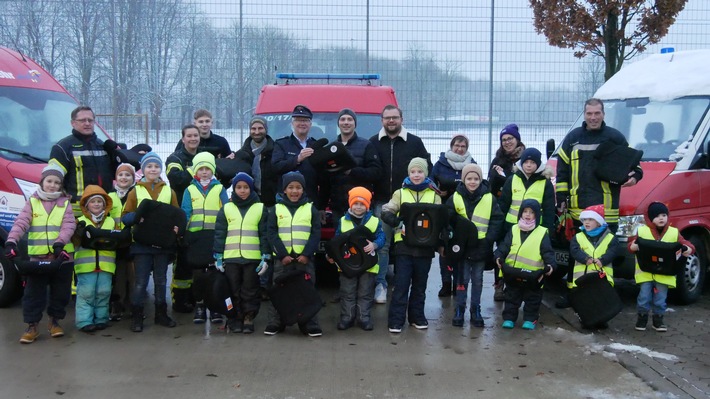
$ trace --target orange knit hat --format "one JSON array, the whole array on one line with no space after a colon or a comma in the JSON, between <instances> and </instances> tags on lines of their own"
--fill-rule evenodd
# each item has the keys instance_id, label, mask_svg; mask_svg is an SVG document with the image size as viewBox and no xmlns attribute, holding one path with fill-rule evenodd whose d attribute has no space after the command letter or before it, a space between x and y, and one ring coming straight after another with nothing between
<instances>
[{"instance_id":1,"label":"orange knit hat","mask_svg":"<svg viewBox=\"0 0 710 399\"><path fill-rule=\"evenodd\" d=\"M348 202L350 207L357 201L364 203L369 210L370 208L372 196L371 192L367 189L363 187L353 187L349 192L349 198Z\"/></svg>"}]
</instances>

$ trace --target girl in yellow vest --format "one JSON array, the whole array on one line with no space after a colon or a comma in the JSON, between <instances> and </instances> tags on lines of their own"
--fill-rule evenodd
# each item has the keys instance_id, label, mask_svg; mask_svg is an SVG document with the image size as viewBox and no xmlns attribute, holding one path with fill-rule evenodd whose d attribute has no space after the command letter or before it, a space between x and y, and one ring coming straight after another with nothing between
<instances>
[{"instance_id":1,"label":"girl in yellow vest","mask_svg":"<svg viewBox=\"0 0 710 399\"><path fill-rule=\"evenodd\" d=\"M619 255L621 248L615 235L609 228L604 218L605 214L603 205L594 205L586 208L580 213L581 231L574 236L570 242L570 255L574 261L572 276L568 278L568 290L576 287L576 280L587 273L597 273L603 270L610 285L614 285L612 261ZM584 325L585 328L593 329L597 328L604 329L608 327L607 322L600 325Z\"/></svg>"},{"instance_id":2,"label":"girl in yellow vest","mask_svg":"<svg viewBox=\"0 0 710 399\"><path fill-rule=\"evenodd\" d=\"M33 343L39 335L37 326L42 317L42 313L46 306L49 319L48 331L52 337L61 337L65 333L57 322L66 316L66 307L70 300L73 271L72 265L74 248L70 241L76 227L69 195L63 191L63 169L51 163L43 169L38 189L29 199L15 221L5 243L5 255L9 260L18 255L17 244L27 232L28 234L28 254L33 261L52 261L60 257L67 259L57 272L45 274L26 274L24 293L22 298L23 318L28 326L19 341L25 344ZM49 293L49 303L47 307L47 297Z\"/></svg>"},{"instance_id":3,"label":"girl in yellow vest","mask_svg":"<svg viewBox=\"0 0 710 399\"><path fill-rule=\"evenodd\" d=\"M143 332L144 303L147 285L152 272L154 284L155 308L155 323L167 327L175 327L177 323L168 316L166 299L167 287L167 269L168 265L175 255L173 250L151 247L134 241L131 245L130 252L134 257L134 262L136 278L131 300L132 306L132 319L131 330L135 332ZM129 193L123 211L122 222L127 226L131 226L142 221L135 219L135 211L143 200L150 199L165 203L179 208L175 192L169 188L160 176L163 168L162 160L155 152L148 152L141 160L141 170L144 176ZM179 227L174 225L174 231L178 235Z\"/></svg>"},{"instance_id":4,"label":"girl in yellow vest","mask_svg":"<svg viewBox=\"0 0 710 399\"><path fill-rule=\"evenodd\" d=\"M391 333L401 333L406 317L414 328L422 330L428 328L428 323L424 311L428 276L436 248L413 247L405 244L402 237L407 232L402 230L402 222L399 216L400 207L402 203L419 203L441 204L441 198L437 193L438 189L428 177L428 164L424 158L413 158L408 165L408 177L404 179L402 188L394 192L391 200L382 207L382 220L395 228L395 268L394 287L388 315L388 328ZM438 251L443 252L443 244Z\"/></svg>"},{"instance_id":5,"label":"girl in yellow vest","mask_svg":"<svg viewBox=\"0 0 710 399\"><path fill-rule=\"evenodd\" d=\"M273 212L268 213L267 232L268 241L275 255L274 266L274 279L284 273L288 267L303 270L311 276L310 281L315 284L315 269L313 261L320 239L320 214L305 193L306 185L304 176L299 172L288 172L282 176L282 193L276 194L276 204ZM264 331L264 335L274 335L285 330L280 318L274 307L269 306L268 323ZM312 337L319 337L323 335L316 316L304 324L299 324L300 331Z\"/></svg>"},{"instance_id":6,"label":"girl in yellow vest","mask_svg":"<svg viewBox=\"0 0 710 399\"><path fill-rule=\"evenodd\" d=\"M214 176L216 168L214 155L208 152L202 152L193 157L191 170L194 176L191 183L184 191L181 206L185 213L188 221L187 230L193 232L208 230L215 230L215 222L219 211L229 200L226 191L222 185ZM193 270L179 254L173 270L173 280L171 285L173 296L173 310L185 313L190 311L192 299L191 291L195 272L200 269ZM193 298L197 301L194 312L193 323L200 324L206 322L206 313L204 298ZM223 324L223 317L215 312L211 312L211 321L216 324ZM209 265L202 265L202 271ZM192 251L189 247L185 251Z\"/></svg>"},{"instance_id":7,"label":"girl in yellow vest","mask_svg":"<svg viewBox=\"0 0 710 399\"><path fill-rule=\"evenodd\" d=\"M476 227L477 240L475 245L469 245L465 250L465 258L454 268L460 277L456 287L455 294L456 305L451 325L458 327L463 327L467 301L469 280L471 283L470 314L470 323L473 327L484 328L484 320L481 313L480 302L483 284L483 273L486 262L492 262L493 244L499 240L503 232L503 224L504 216L497 204L497 200L490 191L490 185L487 180L483 180L481 167L476 164L469 164L462 169L462 181L451 198L447 202L450 216L464 217L472 222Z\"/></svg>"},{"instance_id":8,"label":"girl in yellow vest","mask_svg":"<svg viewBox=\"0 0 710 399\"><path fill-rule=\"evenodd\" d=\"M547 229L539 225L540 217L540 205L535 199L527 199L522 202L518 216L519 221L507 234L505 238L499 245L494 254L498 267L502 269L503 263L514 268L525 269L535 272L541 271L548 276L554 271L555 257ZM535 330L539 316L539 309L542 299L542 281L545 276L541 276L537 283L507 283L505 289L505 301L502 328L513 329L517 320L520 306L524 301L522 329Z\"/></svg>"},{"instance_id":9,"label":"girl in yellow vest","mask_svg":"<svg viewBox=\"0 0 710 399\"><path fill-rule=\"evenodd\" d=\"M109 312L109 303L112 286L112 278L116 268L116 251L98 250L77 246L74 268L77 279L76 314L76 326L80 331L89 333L108 328ZM78 225L77 232L84 232L85 225L104 230L118 230L115 221L109 214L112 207L112 201L106 192L99 186L89 185L85 189L79 203L82 214L77 220ZM80 245L81 237L80 233L76 244Z\"/></svg>"},{"instance_id":10,"label":"girl in yellow vest","mask_svg":"<svg viewBox=\"0 0 710 399\"><path fill-rule=\"evenodd\" d=\"M227 202L219 211L216 218L214 248L215 264L217 268L225 273L230 286L232 302L237 311L236 315L227 319L226 325L229 332L250 334L254 332L254 321L260 309L259 276L267 271L271 251L267 238L267 227L268 211L257 195L254 186L254 180L246 173L240 172L233 178L231 201Z\"/></svg>"},{"instance_id":11,"label":"girl in yellow vest","mask_svg":"<svg viewBox=\"0 0 710 399\"><path fill-rule=\"evenodd\" d=\"M111 299L109 305L109 320L114 321L120 321L123 317L124 312L130 308L130 297L131 289L135 282L135 276L133 264L129 252L129 248L119 248L116 252L116 269L112 286L112 290ZM136 170L131 164L123 163L117 167L114 185L114 190L108 194L112 201L112 207L110 211L110 216L115 220L117 229L123 229L123 224L121 221L122 212L129 193L135 185L136 177Z\"/></svg>"},{"instance_id":12,"label":"girl in yellow vest","mask_svg":"<svg viewBox=\"0 0 710 399\"><path fill-rule=\"evenodd\" d=\"M340 272L340 320L337 326L337 330L346 330L354 325L357 317L358 324L364 331L370 331L374 328L371 318L371 311L374 301L376 277L380 266L376 264L358 277L349 277ZM364 253L372 253L385 244L385 235L382 229L381 221L369 210L372 198L372 193L364 187L354 187L348 193L349 208L343 217L338 222L335 234L336 236L351 230L361 225L366 227L374 236L374 241L368 241L368 245L363 248ZM328 258L329 263L334 263L334 259Z\"/></svg>"},{"instance_id":13,"label":"girl in yellow vest","mask_svg":"<svg viewBox=\"0 0 710 399\"><path fill-rule=\"evenodd\" d=\"M663 319L666 308L667 289L676 287L676 276L655 274L642 271L637 262L635 272L635 280L640 289L637 299L637 309L638 315L635 329L641 331L646 330L649 310L652 311L652 326L656 331L663 332L668 331ZM634 253L639 250L639 246L636 242L637 237L647 239L666 242L679 242L684 246L682 256L688 257L695 252L695 246L681 235L677 228L670 226L668 222L669 211L666 205L660 202L654 202L649 205L648 212L647 225L639 227L637 236L629 240L628 249Z\"/></svg>"}]
</instances>

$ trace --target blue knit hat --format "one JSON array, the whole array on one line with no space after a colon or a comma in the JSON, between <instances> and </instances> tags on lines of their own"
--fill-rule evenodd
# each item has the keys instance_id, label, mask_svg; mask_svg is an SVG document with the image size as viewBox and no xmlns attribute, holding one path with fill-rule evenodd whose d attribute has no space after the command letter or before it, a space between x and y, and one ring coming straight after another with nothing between
<instances>
[{"instance_id":1,"label":"blue knit hat","mask_svg":"<svg viewBox=\"0 0 710 399\"><path fill-rule=\"evenodd\" d=\"M249 186L251 191L254 192L255 188L254 185L254 181L252 177L248 174L244 172L238 172L232 180L231 184L233 190L237 183L240 181L246 182Z\"/></svg>"},{"instance_id":2,"label":"blue knit hat","mask_svg":"<svg viewBox=\"0 0 710 399\"><path fill-rule=\"evenodd\" d=\"M301 173L296 171L292 171L287 173L283 175L282 180L282 191L285 191L287 187L290 183L295 181L299 182L302 186L305 191L306 186L305 179Z\"/></svg>"},{"instance_id":3,"label":"blue knit hat","mask_svg":"<svg viewBox=\"0 0 710 399\"><path fill-rule=\"evenodd\" d=\"M149 163L155 163L159 166L161 170L163 169L163 165L162 161L160 157L157 153L153 152L147 152L141 159L140 166L141 164L141 170L144 170L146 165Z\"/></svg>"},{"instance_id":4,"label":"blue knit hat","mask_svg":"<svg viewBox=\"0 0 710 399\"><path fill-rule=\"evenodd\" d=\"M513 136L520 143L521 139L518 126L515 124L508 124L501 130L500 135L500 139L502 142L503 135L507 134Z\"/></svg>"}]
</instances>

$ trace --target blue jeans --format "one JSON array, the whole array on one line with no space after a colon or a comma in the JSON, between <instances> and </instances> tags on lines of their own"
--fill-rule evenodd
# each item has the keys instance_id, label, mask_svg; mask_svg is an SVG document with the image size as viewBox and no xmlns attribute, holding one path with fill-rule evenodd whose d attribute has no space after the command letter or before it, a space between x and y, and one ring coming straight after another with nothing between
<instances>
[{"instance_id":1,"label":"blue jeans","mask_svg":"<svg viewBox=\"0 0 710 399\"><path fill-rule=\"evenodd\" d=\"M383 221L382 224L383 231L385 235L385 244L377 250L378 258L378 262L380 266L376 279L376 284L382 284L384 288L388 287L386 278L389 268L389 254L393 236L393 228ZM381 219L382 207L385 203L377 203L374 212L375 216Z\"/></svg>"},{"instance_id":2,"label":"blue jeans","mask_svg":"<svg viewBox=\"0 0 710 399\"><path fill-rule=\"evenodd\" d=\"M135 254L134 260L135 270L135 286L132 294L132 298L131 302L133 306L143 307L147 293L146 291L151 272L153 273L155 304L160 305L167 303L166 297L167 287L167 271L169 260L169 253L158 253L156 254Z\"/></svg>"},{"instance_id":3,"label":"blue jeans","mask_svg":"<svg viewBox=\"0 0 710 399\"><path fill-rule=\"evenodd\" d=\"M473 315L480 304L480 300L482 292L483 282L483 274L485 263L483 260L478 261L474 261L467 259L458 264L463 268L463 280L457 282L456 295L456 306L464 310L466 309L467 292L469 281L471 282L471 288L470 309ZM458 289L459 286L463 286L463 290Z\"/></svg>"},{"instance_id":4,"label":"blue jeans","mask_svg":"<svg viewBox=\"0 0 710 399\"><path fill-rule=\"evenodd\" d=\"M104 271L77 274L76 301L76 327L81 328L88 325L103 323L108 323L109 315L109 303L112 287L112 274Z\"/></svg>"},{"instance_id":5,"label":"blue jeans","mask_svg":"<svg viewBox=\"0 0 710 399\"><path fill-rule=\"evenodd\" d=\"M640 291L637 300L637 310L639 314L647 314L651 309L653 314L654 315L664 315L667 307L666 302L668 290L668 286L664 284L654 281L639 283Z\"/></svg>"},{"instance_id":6,"label":"blue jeans","mask_svg":"<svg viewBox=\"0 0 710 399\"><path fill-rule=\"evenodd\" d=\"M395 265L394 288L388 314L388 326L395 327L404 325L406 313L410 323L424 323L426 320L424 309L428 276L431 267L432 259L429 257L415 257L407 255L397 255L395 259Z\"/></svg>"}]
</instances>

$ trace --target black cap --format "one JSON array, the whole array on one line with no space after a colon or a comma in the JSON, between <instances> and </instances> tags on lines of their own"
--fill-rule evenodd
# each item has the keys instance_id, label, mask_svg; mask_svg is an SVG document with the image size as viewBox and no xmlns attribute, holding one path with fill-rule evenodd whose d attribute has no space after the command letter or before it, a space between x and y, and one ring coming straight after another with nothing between
<instances>
[{"instance_id":1,"label":"black cap","mask_svg":"<svg viewBox=\"0 0 710 399\"><path fill-rule=\"evenodd\" d=\"M297 105L294 109L291 116L294 117L302 117L310 119L312 119L313 115L310 109L303 105Z\"/></svg>"}]
</instances>

